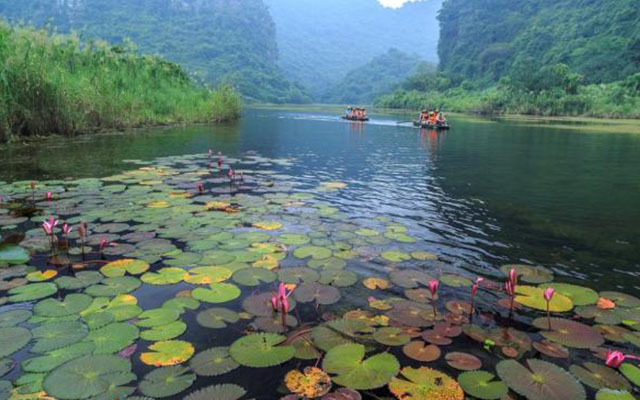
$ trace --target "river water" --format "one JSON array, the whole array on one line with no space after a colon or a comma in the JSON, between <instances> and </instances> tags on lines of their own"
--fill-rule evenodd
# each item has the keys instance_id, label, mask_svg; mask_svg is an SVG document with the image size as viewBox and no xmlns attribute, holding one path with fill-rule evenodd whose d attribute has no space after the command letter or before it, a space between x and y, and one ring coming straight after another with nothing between
<instances>
[{"instance_id":1,"label":"river water","mask_svg":"<svg viewBox=\"0 0 640 400\"><path fill-rule=\"evenodd\" d=\"M499 265L517 262L541 264L552 269L567 282L597 281L600 288L640 294L639 264L640 253L640 135L576 129L575 124L567 127L485 120L460 116L452 118L454 128L446 132L419 130L401 121L411 119L409 115L375 114L368 124L345 122L336 117L337 110L318 111L249 109L240 122L221 126L197 126L144 130L128 133L48 140L28 145L14 145L0 150L0 180L11 182L16 180L103 177L131 168L126 159L152 160L157 157L206 152L210 148L234 157L253 150L266 157L296 159L285 171L308 185L324 181L343 181L350 186L332 201L355 218L387 215L410 225L424 242L425 249L441 255L463 268L491 275Z\"/></svg>"}]
</instances>

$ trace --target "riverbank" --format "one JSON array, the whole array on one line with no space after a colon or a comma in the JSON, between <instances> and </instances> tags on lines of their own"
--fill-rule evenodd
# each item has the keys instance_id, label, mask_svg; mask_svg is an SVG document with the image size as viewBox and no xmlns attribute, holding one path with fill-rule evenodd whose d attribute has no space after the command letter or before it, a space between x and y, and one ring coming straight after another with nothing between
<instances>
[{"instance_id":1,"label":"riverbank","mask_svg":"<svg viewBox=\"0 0 640 400\"><path fill-rule=\"evenodd\" d=\"M537 91L520 89L514 85L506 83L485 89L464 88L460 86L441 90L435 89L426 91L401 89L376 99L375 106L383 108L391 108L408 109L416 111L428 106L437 107L441 106L447 111L470 113L486 115L515 115L587 117L613 119L640 119L640 73L629 77L625 80L606 84L580 85L569 90L565 88L557 87Z\"/></svg>"},{"instance_id":2,"label":"riverbank","mask_svg":"<svg viewBox=\"0 0 640 400\"><path fill-rule=\"evenodd\" d=\"M105 42L81 42L75 35L58 35L28 27L13 27L0 21L0 143L22 138L55 135L73 136L73 135L151 126L228 121L239 118L242 106L240 97L229 85L214 90L200 87L176 64L168 62L158 57L141 56L136 53L134 45L112 46Z\"/></svg>"}]
</instances>

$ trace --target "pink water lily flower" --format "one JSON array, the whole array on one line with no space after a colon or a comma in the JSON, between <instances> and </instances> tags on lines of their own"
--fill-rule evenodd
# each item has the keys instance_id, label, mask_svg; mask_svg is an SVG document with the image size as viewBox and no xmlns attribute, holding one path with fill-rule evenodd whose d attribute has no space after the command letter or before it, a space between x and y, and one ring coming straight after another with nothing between
<instances>
[{"instance_id":1,"label":"pink water lily flower","mask_svg":"<svg viewBox=\"0 0 640 400\"><path fill-rule=\"evenodd\" d=\"M52 216L50 216L48 220L43 222L42 227L46 234L49 235L53 235L55 227L59 224L59 221L57 220Z\"/></svg>"},{"instance_id":2,"label":"pink water lily flower","mask_svg":"<svg viewBox=\"0 0 640 400\"><path fill-rule=\"evenodd\" d=\"M73 228L69 225L66 223L64 223L61 228L62 232L64 235L68 235L72 230Z\"/></svg>"},{"instance_id":3,"label":"pink water lily flower","mask_svg":"<svg viewBox=\"0 0 640 400\"><path fill-rule=\"evenodd\" d=\"M230 166L229 168L228 175L229 179L232 179L234 175L234 172L232 168Z\"/></svg>"},{"instance_id":4,"label":"pink water lily flower","mask_svg":"<svg viewBox=\"0 0 640 400\"><path fill-rule=\"evenodd\" d=\"M517 274L516 270L512 268L509 273L509 280L512 284L514 290L517 284Z\"/></svg>"},{"instance_id":5,"label":"pink water lily flower","mask_svg":"<svg viewBox=\"0 0 640 400\"><path fill-rule=\"evenodd\" d=\"M52 192L46 192L46 193L45 197L47 201L51 201L53 197L53 196Z\"/></svg>"},{"instance_id":6,"label":"pink water lily flower","mask_svg":"<svg viewBox=\"0 0 640 400\"><path fill-rule=\"evenodd\" d=\"M222 152L218 152L218 158L217 160L218 168L221 168L223 163L223 159L221 153Z\"/></svg>"},{"instance_id":7,"label":"pink water lily flower","mask_svg":"<svg viewBox=\"0 0 640 400\"><path fill-rule=\"evenodd\" d=\"M634 359L638 361L639 357L631 355L626 355L620 351L614 351L608 350L606 354L606 359L605 364L609 367L613 368L617 368L627 359Z\"/></svg>"},{"instance_id":8,"label":"pink water lily flower","mask_svg":"<svg viewBox=\"0 0 640 400\"><path fill-rule=\"evenodd\" d=\"M475 282L472 286L471 289L471 294L474 298L477 292L478 286L483 280L484 282L484 278L480 277L478 277Z\"/></svg>"},{"instance_id":9,"label":"pink water lily flower","mask_svg":"<svg viewBox=\"0 0 640 400\"><path fill-rule=\"evenodd\" d=\"M99 251L102 252L107 246L111 246L113 247L117 246L117 243L113 242L109 242L105 239L102 239L99 245Z\"/></svg>"},{"instance_id":10,"label":"pink water lily flower","mask_svg":"<svg viewBox=\"0 0 640 400\"><path fill-rule=\"evenodd\" d=\"M549 287L545 290L543 295L546 301L549 302L551 301L555 292L555 290L551 287Z\"/></svg>"},{"instance_id":11,"label":"pink water lily flower","mask_svg":"<svg viewBox=\"0 0 640 400\"><path fill-rule=\"evenodd\" d=\"M510 296L513 297L515 294L515 290L514 286L511 281L506 281L504 284L504 288L506 293Z\"/></svg>"},{"instance_id":12,"label":"pink water lily flower","mask_svg":"<svg viewBox=\"0 0 640 400\"><path fill-rule=\"evenodd\" d=\"M435 298L439 285L439 281L437 280L430 280L429 283L429 288L431 295L432 299Z\"/></svg>"},{"instance_id":13,"label":"pink water lily flower","mask_svg":"<svg viewBox=\"0 0 640 400\"><path fill-rule=\"evenodd\" d=\"M202 182L199 182L198 185L198 190L201 194L204 190L204 186Z\"/></svg>"}]
</instances>

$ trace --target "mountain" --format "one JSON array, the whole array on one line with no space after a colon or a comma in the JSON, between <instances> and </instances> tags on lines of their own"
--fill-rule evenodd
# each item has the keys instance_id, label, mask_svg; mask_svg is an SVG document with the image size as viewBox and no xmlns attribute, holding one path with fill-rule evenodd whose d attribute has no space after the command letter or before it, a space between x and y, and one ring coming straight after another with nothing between
<instances>
[{"instance_id":1,"label":"mountain","mask_svg":"<svg viewBox=\"0 0 640 400\"><path fill-rule=\"evenodd\" d=\"M425 62L418 56L404 53L396 49L391 49L386 53L376 57L368 63L351 71L341 80L329 88L322 98L323 102L334 103L371 104L376 97L392 90L411 75L416 74L420 71L435 71L435 67Z\"/></svg>"},{"instance_id":2,"label":"mountain","mask_svg":"<svg viewBox=\"0 0 640 400\"><path fill-rule=\"evenodd\" d=\"M247 98L267 102L296 102L309 100L304 90L288 81L277 65L278 49L275 34L275 26L267 8L261 0L146 0L142 1L120 0L3 0L0 4L0 14L13 22L21 21L41 26L47 24L61 32L77 31L83 39L103 39L113 43L123 42L128 37L137 45L141 53L161 55L169 60L179 63L201 80L210 84L231 83Z\"/></svg>"},{"instance_id":3,"label":"mountain","mask_svg":"<svg viewBox=\"0 0 640 400\"><path fill-rule=\"evenodd\" d=\"M342 79L347 72L362 66L393 48L409 54L415 53L424 59L435 63L437 59L437 47L439 28L436 16L443 0L428 0L406 4L398 9L385 8L376 0L266 0L276 25L278 46L280 50L280 65L288 77L301 83L316 96L323 94L329 87Z\"/></svg>"},{"instance_id":4,"label":"mountain","mask_svg":"<svg viewBox=\"0 0 640 400\"><path fill-rule=\"evenodd\" d=\"M441 30L438 51L441 71L451 76L456 76L485 84L495 82L515 69L534 71L544 66L564 64L573 72L583 75L585 83L600 83L620 80L640 70L640 3L635 0L446 0L439 15Z\"/></svg>"}]
</instances>

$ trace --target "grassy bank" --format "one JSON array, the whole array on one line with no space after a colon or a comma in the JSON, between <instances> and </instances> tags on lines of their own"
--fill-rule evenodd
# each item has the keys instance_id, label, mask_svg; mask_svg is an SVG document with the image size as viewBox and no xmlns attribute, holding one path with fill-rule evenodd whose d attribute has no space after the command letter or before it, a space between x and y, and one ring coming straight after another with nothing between
<instances>
[{"instance_id":1,"label":"grassy bank","mask_svg":"<svg viewBox=\"0 0 640 400\"><path fill-rule=\"evenodd\" d=\"M72 135L110 129L119 129L149 125L223 121L237 118L241 110L240 98L231 87L224 86L214 90L198 87L179 66L156 57L139 56L130 44L127 48L111 46L104 42L82 43L75 35L56 35L26 27L13 27L0 21L0 143L15 137L56 134Z\"/></svg>"},{"instance_id":2,"label":"grassy bank","mask_svg":"<svg viewBox=\"0 0 640 400\"><path fill-rule=\"evenodd\" d=\"M489 114L512 114L546 116L577 116L603 118L624 118L635 119L640 118L640 73L631 76L624 80L608 84L565 86L566 85L550 86L540 89L525 87L520 87L505 79L496 86L486 89L477 89L464 84L456 87L429 87L425 90L404 89L379 97L374 104L379 107L417 110L428 106L437 107L443 105L445 110L459 112Z\"/></svg>"}]
</instances>

